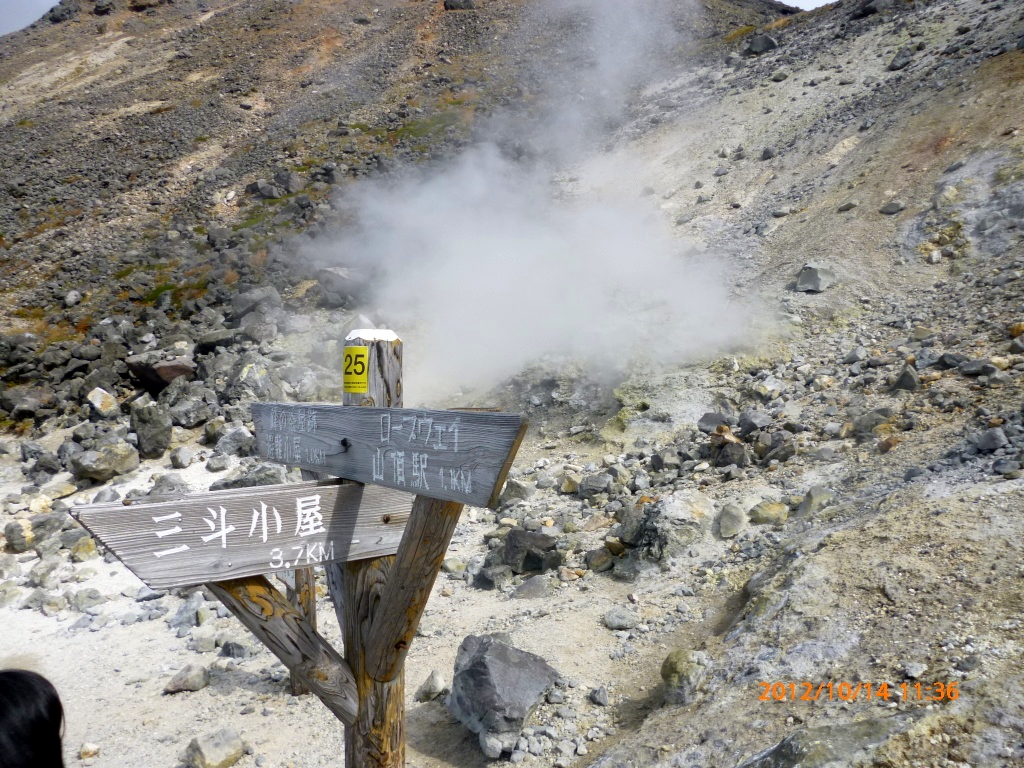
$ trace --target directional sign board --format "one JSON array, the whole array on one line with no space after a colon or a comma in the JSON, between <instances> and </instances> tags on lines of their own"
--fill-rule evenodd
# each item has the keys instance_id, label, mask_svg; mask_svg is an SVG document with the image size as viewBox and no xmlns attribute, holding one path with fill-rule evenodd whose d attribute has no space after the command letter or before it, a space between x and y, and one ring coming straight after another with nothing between
<instances>
[{"instance_id":1,"label":"directional sign board","mask_svg":"<svg viewBox=\"0 0 1024 768\"><path fill-rule=\"evenodd\" d=\"M263 486L174 497L127 505L121 502L76 506L71 513L145 583L156 589L244 577L330 562L360 560L396 553L411 509L412 496L383 488L331 482Z\"/></svg>"},{"instance_id":2,"label":"directional sign board","mask_svg":"<svg viewBox=\"0 0 1024 768\"><path fill-rule=\"evenodd\" d=\"M448 411L267 403L251 405L259 455L263 459L330 474L358 482L379 485L424 496L478 506L495 506L513 457L527 426L519 414L473 411Z\"/></svg>"}]
</instances>

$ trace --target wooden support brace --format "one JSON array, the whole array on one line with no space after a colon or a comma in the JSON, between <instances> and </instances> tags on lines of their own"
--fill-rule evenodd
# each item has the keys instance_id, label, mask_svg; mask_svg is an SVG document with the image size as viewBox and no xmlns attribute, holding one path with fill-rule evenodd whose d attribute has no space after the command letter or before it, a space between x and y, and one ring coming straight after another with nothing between
<instances>
[{"instance_id":1,"label":"wooden support brace","mask_svg":"<svg viewBox=\"0 0 1024 768\"><path fill-rule=\"evenodd\" d=\"M350 667L341 657L307 622L279 591L275 589L265 577L259 576L210 583L206 585L214 594L268 649L342 721L350 726L357 722L358 696L356 682Z\"/></svg>"},{"instance_id":2,"label":"wooden support brace","mask_svg":"<svg viewBox=\"0 0 1024 768\"><path fill-rule=\"evenodd\" d=\"M296 609L305 619L314 632L317 627L315 576L313 568L299 568L295 570L294 589L288 589L288 599ZM297 675L292 672L290 680L291 692L296 696L309 694L309 689Z\"/></svg>"},{"instance_id":3,"label":"wooden support brace","mask_svg":"<svg viewBox=\"0 0 1024 768\"><path fill-rule=\"evenodd\" d=\"M395 679L403 670L406 657L463 508L462 504L417 496L413 504L411 515L374 613L366 641L366 669L375 680L383 682Z\"/></svg>"}]
</instances>

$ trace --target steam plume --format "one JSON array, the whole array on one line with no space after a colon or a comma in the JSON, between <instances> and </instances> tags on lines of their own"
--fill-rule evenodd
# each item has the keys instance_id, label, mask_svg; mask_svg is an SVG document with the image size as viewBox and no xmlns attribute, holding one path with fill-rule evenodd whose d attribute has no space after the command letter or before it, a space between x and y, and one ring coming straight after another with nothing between
<instances>
[{"instance_id":1,"label":"steam plume","mask_svg":"<svg viewBox=\"0 0 1024 768\"><path fill-rule=\"evenodd\" d=\"M533 23L566 23L582 27L581 46L564 56L569 72L550 65L552 106L529 126L528 139L541 150L539 158L529 162L509 160L494 144L477 145L443 167L393 180L354 185L340 203L355 221L327 248L339 264L373 271L371 303L406 340L413 365L406 368L407 392L415 398L434 394L431 379L443 380L446 393L459 384L481 385L517 371L532 360L549 355L569 356L602 367L621 365L638 356L676 362L728 344L738 330L719 271L707 254L700 255L673 238L667 218L650 196L640 196L649 170L637 157L583 152L625 105L626 96L650 73L651 54L669 46L664 2L548 0L539 5ZM508 116L506 125L524 126L522 117Z\"/></svg>"}]
</instances>

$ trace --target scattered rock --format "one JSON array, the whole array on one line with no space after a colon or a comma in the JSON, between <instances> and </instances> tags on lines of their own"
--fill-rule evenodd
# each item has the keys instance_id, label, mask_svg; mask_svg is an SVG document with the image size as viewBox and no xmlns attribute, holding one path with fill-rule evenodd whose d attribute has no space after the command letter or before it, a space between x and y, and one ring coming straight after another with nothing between
<instances>
[{"instance_id":1,"label":"scattered rock","mask_svg":"<svg viewBox=\"0 0 1024 768\"><path fill-rule=\"evenodd\" d=\"M796 290L802 292L821 292L832 286L836 282L836 277L833 271L824 265L813 263L806 263L797 277Z\"/></svg>"},{"instance_id":2,"label":"scattered rock","mask_svg":"<svg viewBox=\"0 0 1024 768\"><path fill-rule=\"evenodd\" d=\"M193 739L186 749L183 758L185 764L191 768L227 768L238 762L246 751L244 745L238 734L234 730L226 728L211 734Z\"/></svg>"},{"instance_id":3,"label":"scattered rock","mask_svg":"<svg viewBox=\"0 0 1024 768\"><path fill-rule=\"evenodd\" d=\"M684 649L671 652L664 660L661 669L661 676L665 684L666 698L670 703L686 706L696 700L698 688L706 677L710 666L710 661L706 653Z\"/></svg>"},{"instance_id":4,"label":"scattered rock","mask_svg":"<svg viewBox=\"0 0 1024 768\"><path fill-rule=\"evenodd\" d=\"M196 450L190 446L180 446L172 450L169 456L172 467L176 469L184 469L190 466L194 460L196 455Z\"/></svg>"},{"instance_id":5,"label":"scattered rock","mask_svg":"<svg viewBox=\"0 0 1024 768\"><path fill-rule=\"evenodd\" d=\"M733 538L745 529L747 524L747 514L740 505L733 503L726 503L722 508L718 516L719 534L722 538Z\"/></svg>"},{"instance_id":6,"label":"scattered rock","mask_svg":"<svg viewBox=\"0 0 1024 768\"><path fill-rule=\"evenodd\" d=\"M902 371L893 384L892 390L915 391L921 389L921 382L920 377L914 367L908 364L904 366Z\"/></svg>"},{"instance_id":7,"label":"scattered rock","mask_svg":"<svg viewBox=\"0 0 1024 768\"><path fill-rule=\"evenodd\" d=\"M741 53L744 56L758 56L778 48L778 42L770 36L765 34L756 34L749 38Z\"/></svg>"},{"instance_id":8,"label":"scattered rock","mask_svg":"<svg viewBox=\"0 0 1024 768\"><path fill-rule=\"evenodd\" d=\"M887 66L888 71L898 71L907 67L913 60L914 49L910 47L902 47L897 53Z\"/></svg>"},{"instance_id":9,"label":"scattered rock","mask_svg":"<svg viewBox=\"0 0 1024 768\"><path fill-rule=\"evenodd\" d=\"M123 440L117 440L94 450L88 450L74 455L71 460L71 470L75 477L81 479L90 479L100 482L105 482L117 476L126 474L138 468L140 463L139 453L135 448Z\"/></svg>"},{"instance_id":10,"label":"scattered rock","mask_svg":"<svg viewBox=\"0 0 1024 768\"><path fill-rule=\"evenodd\" d=\"M432 670L429 676L417 690L415 694L415 700L421 702L432 701L449 692L450 688L442 675L436 670Z\"/></svg>"},{"instance_id":11,"label":"scattered rock","mask_svg":"<svg viewBox=\"0 0 1024 768\"><path fill-rule=\"evenodd\" d=\"M138 438L138 452L140 457L144 459L153 459L162 457L171 444L173 426L171 416L167 407L159 403L153 402L134 405L131 411L131 425Z\"/></svg>"},{"instance_id":12,"label":"scattered rock","mask_svg":"<svg viewBox=\"0 0 1024 768\"><path fill-rule=\"evenodd\" d=\"M831 491L822 486L813 486L807 492L796 512L797 516L803 519L808 519L825 507L831 502L834 497Z\"/></svg>"},{"instance_id":13,"label":"scattered rock","mask_svg":"<svg viewBox=\"0 0 1024 768\"><path fill-rule=\"evenodd\" d=\"M787 521L789 514L789 507L785 504L777 502L767 501L762 501L756 505L749 511L748 516L751 523L758 524L781 525Z\"/></svg>"},{"instance_id":14,"label":"scattered rock","mask_svg":"<svg viewBox=\"0 0 1024 768\"><path fill-rule=\"evenodd\" d=\"M617 606L608 611L603 617L603 621L606 627L612 630L626 630L634 628L639 624L639 618L637 614L628 608Z\"/></svg>"},{"instance_id":15,"label":"scattered rock","mask_svg":"<svg viewBox=\"0 0 1024 768\"><path fill-rule=\"evenodd\" d=\"M96 387L87 394L86 398L95 414L102 419L111 419L120 415L120 405L114 396L102 388Z\"/></svg>"},{"instance_id":16,"label":"scattered rock","mask_svg":"<svg viewBox=\"0 0 1024 768\"><path fill-rule=\"evenodd\" d=\"M228 456L249 456L255 448L255 438L247 428L241 425L227 427L216 443L217 451Z\"/></svg>"},{"instance_id":17,"label":"scattered rock","mask_svg":"<svg viewBox=\"0 0 1024 768\"><path fill-rule=\"evenodd\" d=\"M893 735L907 729L915 721L914 715L901 715L885 718L858 720L842 724L799 729L772 748L743 763L739 768L798 768L812 766L870 764L874 749L885 742Z\"/></svg>"},{"instance_id":18,"label":"scattered rock","mask_svg":"<svg viewBox=\"0 0 1024 768\"><path fill-rule=\"evenodd\" d=\"M879 210L879 213L886 215L894 215L903 211L906 207L905 203L899 200L893 200L882 205Z\"/></svg>"},{"instance_id":19,"label":"scattered rock","mask_svg":"<svg viewBox=\"0 0 1024 768\"><path fill-rule=\"evenodd\" d=\"M162 690L166 694L173 694L183 692L193 692L198 691L208 686L210 682L210 676L208 668L199 664L188 664L175 674Z\"/></svg>"}]
</instances>

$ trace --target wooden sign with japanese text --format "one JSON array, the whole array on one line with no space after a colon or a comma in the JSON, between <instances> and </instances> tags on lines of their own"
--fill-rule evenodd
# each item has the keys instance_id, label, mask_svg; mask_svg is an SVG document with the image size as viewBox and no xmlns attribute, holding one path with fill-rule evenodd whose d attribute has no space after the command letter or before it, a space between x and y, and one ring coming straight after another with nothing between
<instances>
[{"instance_id":1,"label":"wooden sign with japanese text","mask_svg":"<svg viewBox=\"0 0 1024 768\"><path fill-rule=\"evenodd\" d=\"M525 430L525 422L519 414L478 411L452 411L264 403L252 404L258 452L263 459L330 474L361 483L375 484L433 498L484 507L496 507L498 495Z\"/></svg>"},{"instance_id":2,"label":"wooden sign with japanese text","mask_svg":"<svg viewBox=\"0 0 1024 768\"><path fill-rule=\"evenodd\" d=\"M166 498L129 504L118 502L76 506L71 513L145 583L156 589L257 575L330 562L360 560L396 553L411 509L412 496L389 489L328 481L287 485L261 486Z\"/></svg>"}]
</instances>

